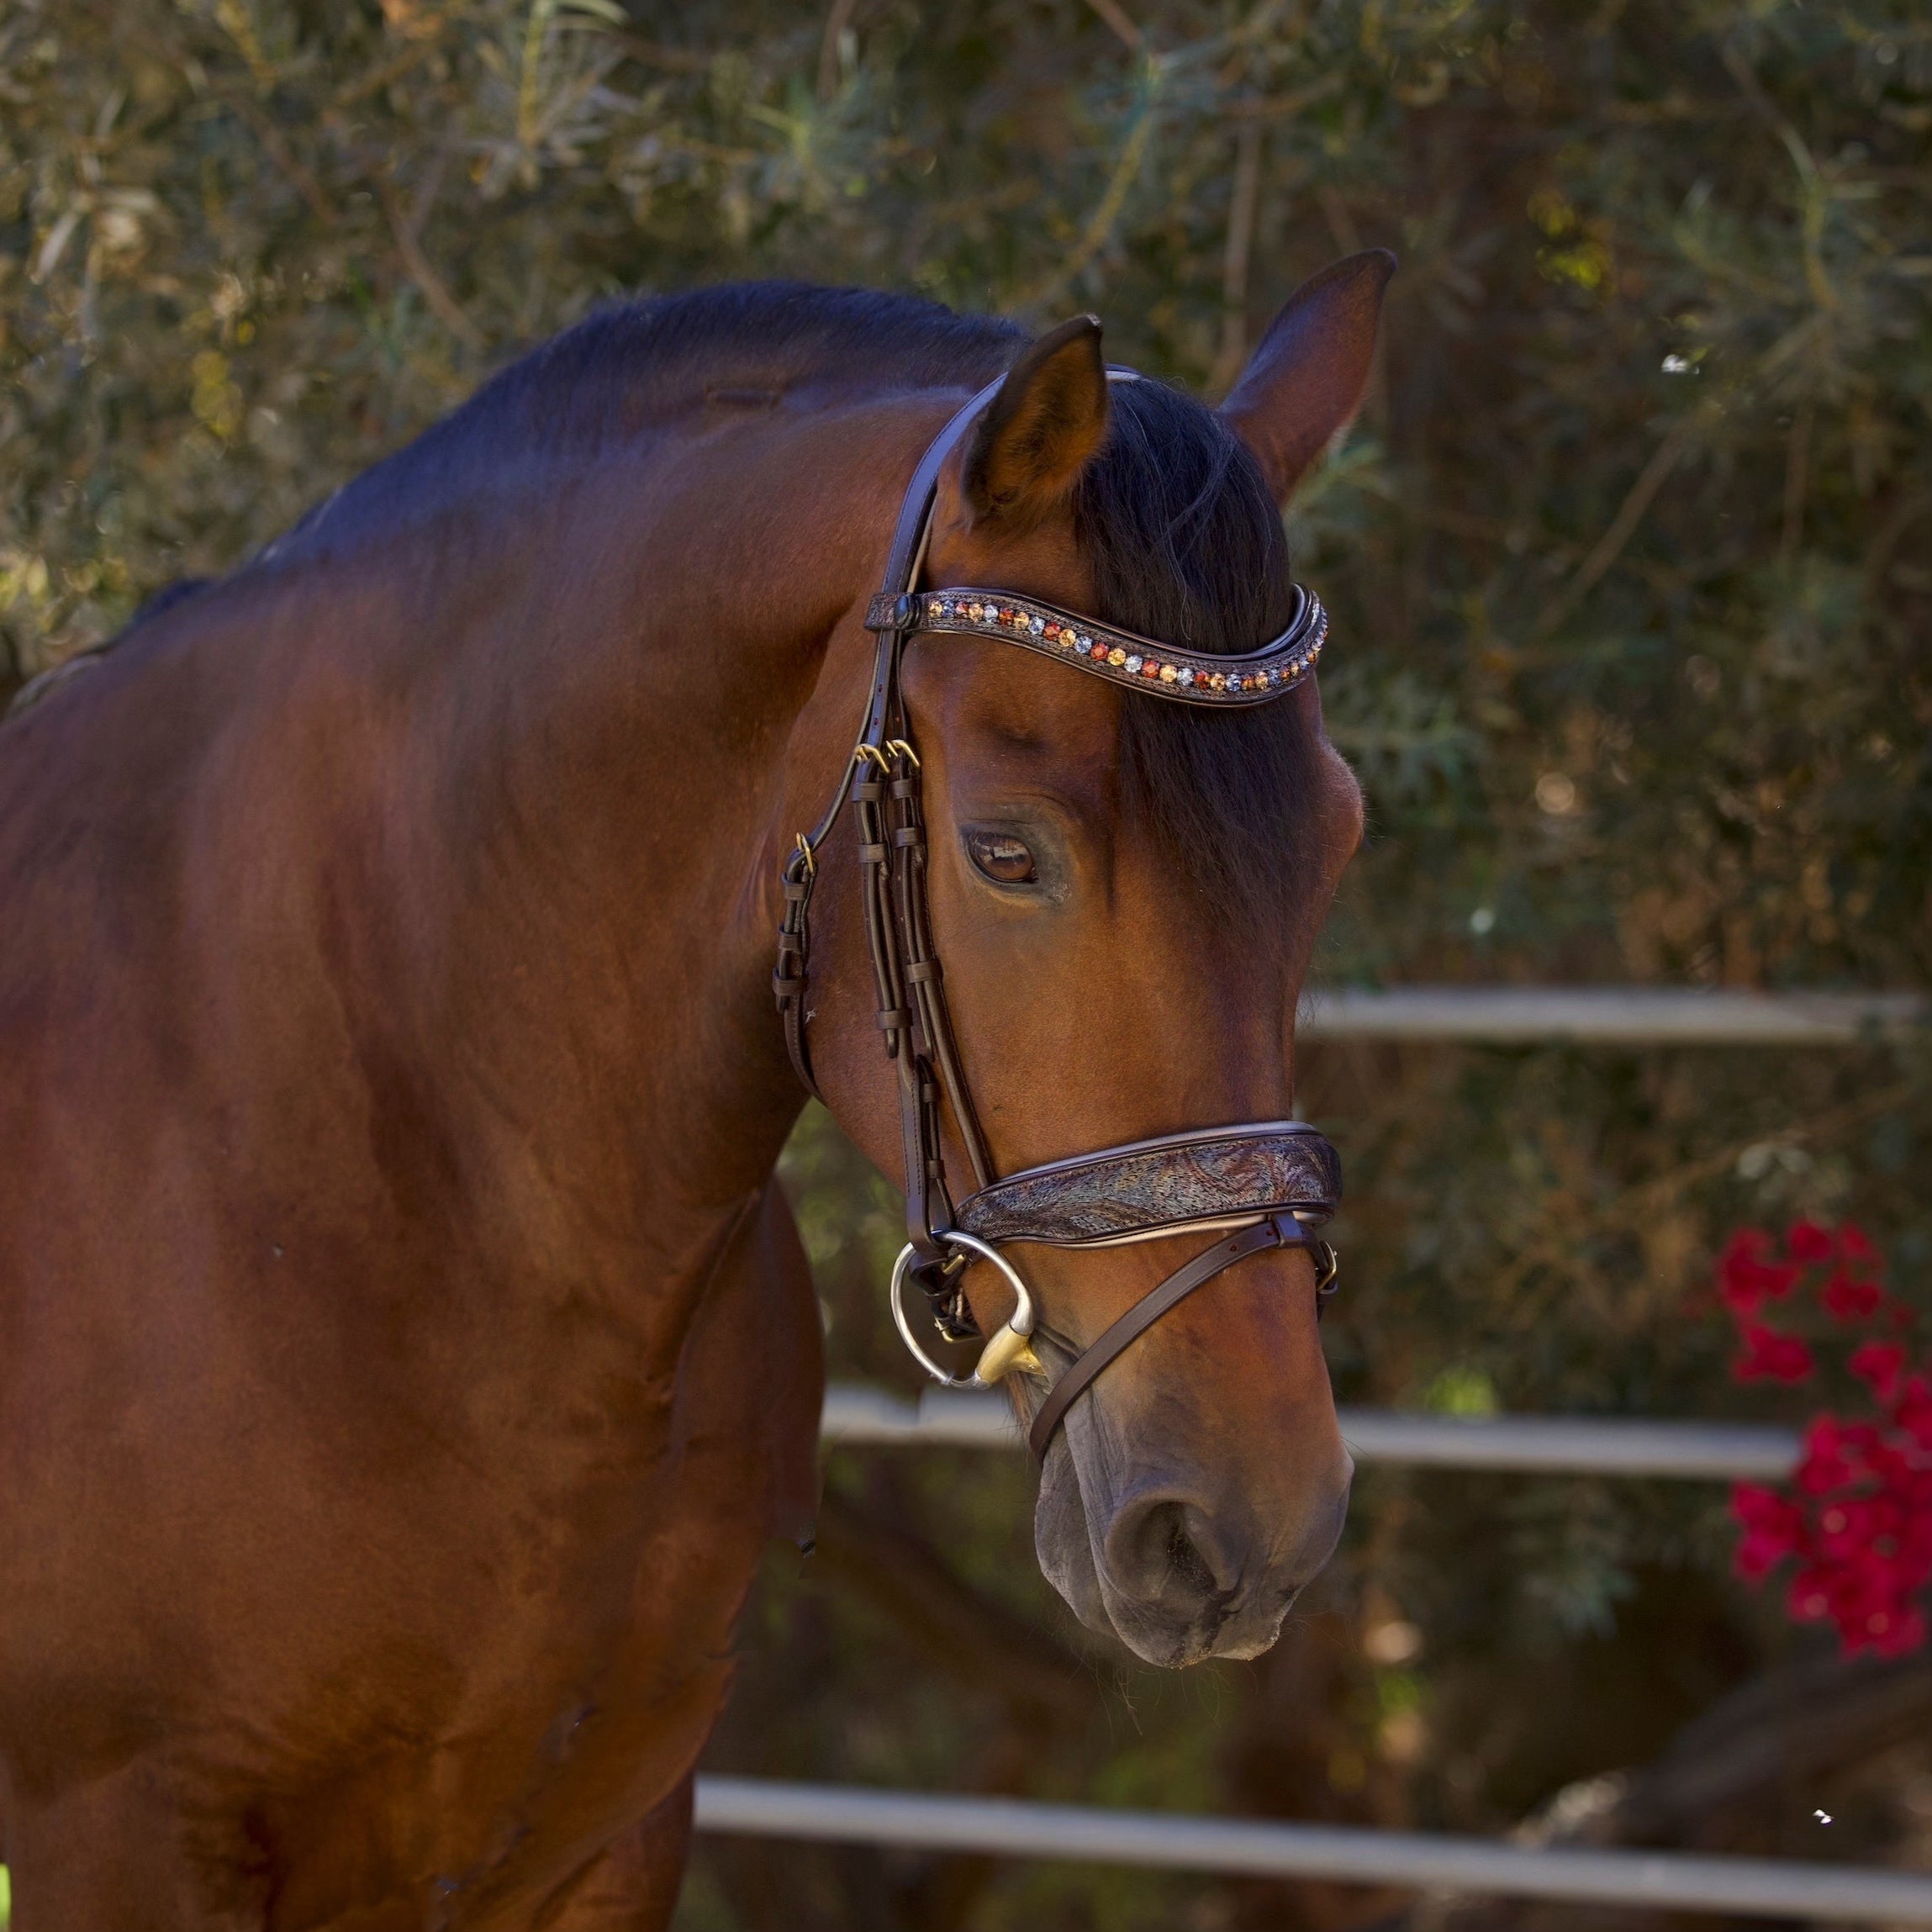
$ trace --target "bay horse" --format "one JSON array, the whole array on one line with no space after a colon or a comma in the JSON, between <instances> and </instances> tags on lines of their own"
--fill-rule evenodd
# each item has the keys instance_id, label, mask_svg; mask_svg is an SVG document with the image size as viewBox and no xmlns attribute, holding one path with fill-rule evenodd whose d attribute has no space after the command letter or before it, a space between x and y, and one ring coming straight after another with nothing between
<instances>
[{"instance_id":1,"label":"bay horse","mask_svg":"<svg viewBox=\"0 0 1932 1932\"><path fill-rule=\"evenodd\" d=\"M789 284L731 286L602 311L535 351L230 576L177 596L0 731L0 1839L20 1932L662 1927L683 1869L693 1766L728 1687L736 1619L769 1537L810 1538L823 1368L817 1301L772 1166L803 1100L772 1010L771 958L796 842L840 777L877 657L868 610L905 479L969 393L993 394L937 473L920 582L988 585L1211 654L1254 651L1294 604L1278 505L1361 399L1389 257L1338 263L1288 304L1218 413L1156 382L1109 383L1090 317L1041 338L912 300ZM1312 680L1270 705L1211 715L971 635L905 653L903 716L921 747L930 918L990 1157L1005 1173L1104 1143L1292 1112L1291 1017L1313 937L1362 823L1358 788L1324 737ZM1043 1569L1084 1620L1160 1664L1260 1651L1337 1536L1349 1481L1318 1341L1310 1248L1280 1246L1187 1298L1086 1391L1046 1451L1037 1521ZM844 1132L889 1171L901 1129L879 1034L849 812L818 850L808 1021L813 1074ZM1007 1381L1021 1409L1164 1272L1159 1240L1038 1251L1037 1353ZM1014 1312L1002 1271L973 1266L954 1314L992 1334Z\"/></svg>"}]
</instances>

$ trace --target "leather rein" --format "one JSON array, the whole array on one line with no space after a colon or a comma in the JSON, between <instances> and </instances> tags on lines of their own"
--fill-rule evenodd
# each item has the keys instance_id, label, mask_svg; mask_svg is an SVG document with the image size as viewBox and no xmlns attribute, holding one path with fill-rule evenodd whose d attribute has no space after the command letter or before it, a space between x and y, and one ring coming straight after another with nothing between
<instances>
[{"instance_id":1,"label":"leather rein","mask_svg":"<svg viewBox=\"0 0 1932 1932\"><path fill-rule=\"evenodd\" d=\"M1315 1263L1319 1307L1337 1286L1337 1257L1313 1232L1332 1217L1340 1196L1339 1160L1331 1143L1306 1122L1276 1121L1189 1131L996 1176L960 1064L929 916L921 772L900 685L904 651L916 635L937 631L997 636L1154 698L1215 708L1243 708L1285 694L1312 673L1327 633L1320 600L1297 586L1295 619L1280 636L1259 651L1230 657L1183 651L1011 593L965 588L918 592L941 469L1001 385L995 380L959 410L927 448L906 488L880 591L866 615L879 644L869 699L853 757L825 813L786 860L773 988L789 1054L802 1084L820 1099L807 1041L810 916L819 850L848 801L857 817L861 899L875 983L878 1025L897 1075L908 1238L891 1274L890 1306L903 1341L928 1373L948 1388L988 1389L1016 1370L1047 1377L1031 1342L1037 1318L1031 1291L997 1244L1017 1242L1082 1248L1122 1244L1192 1231L1222 1231L1224 1238L1165 1279L1099 1336L1053 1383L1030 1425L1028 1444L1042 1461L1070 1405L1135 1339L1186 1296L1248 1255L1278 1247L1306 1248ZM986 1343L970 1376L955 1377L933 1360L916 1335L904 1302L909 1278L924 1291L938 1333L953 1342L979 1335L962 1282L974 1259L994 1265L1015 1293L1015 1312ZM941 1145L943 1101L972 1168L974 1190L954 1206ZM1135 380L1132 371L1109 369L1111 381Z\"/></svg>"}]
</instances>

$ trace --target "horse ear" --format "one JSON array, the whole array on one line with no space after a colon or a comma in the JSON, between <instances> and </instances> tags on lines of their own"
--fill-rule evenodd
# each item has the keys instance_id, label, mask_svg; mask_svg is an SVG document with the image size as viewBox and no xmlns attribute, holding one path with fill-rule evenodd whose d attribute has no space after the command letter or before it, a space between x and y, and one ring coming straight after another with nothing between
<instances>
[{"instance_id":1,"label":"horse ear","mask_svg":"<svg viewBox=\"0 0 1932 1932\"><path fill-rule=\"evenodd\" d=\"M1100 447L1106 433L1108 399L1099 319L1088 314L1070 319L1033 341L1016 362L995 396L980 416L964 458L962 476L966 503L974 524L996 520L1023 529L1058 504Z\"/></svg>"},{"instance_id":2,"label":"horse ear","mask_svg":"<svg viewBox=\"0 0 1932 1932\"><path fill-rule=\"evenodd\" d=\"M1304 284L1277 314L1220 412L1255 456L1277 500L1285 504L1303 472L1357 410L1370 378L1383 293L1397 261L1390 251L1373 249L1336 262Z\"/></svg>"}]
</instances>

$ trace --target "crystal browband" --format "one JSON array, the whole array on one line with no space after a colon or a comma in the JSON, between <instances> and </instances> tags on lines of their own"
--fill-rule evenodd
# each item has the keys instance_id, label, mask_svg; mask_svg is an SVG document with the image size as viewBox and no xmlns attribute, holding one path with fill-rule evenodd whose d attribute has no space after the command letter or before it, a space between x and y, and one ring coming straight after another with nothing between
<instances>
[{"instance_id":1,"label":"crystal browband","mask_svg":"<svg viewBox=\"0 0 1932 1932\"><path fill-rule=\"evenodd\" d=\"M960 588L872 599L866 626L876 631L951 632L996 636L1155 696L1196 704L1241 706L1262 702L1295 689L1315 669L1328 634L1328 614L1313 593L1296 585L1295 618L1280 636L1258 651L1234 656L1185 651L1010 593Z\"/></svg>"}]
</instances>

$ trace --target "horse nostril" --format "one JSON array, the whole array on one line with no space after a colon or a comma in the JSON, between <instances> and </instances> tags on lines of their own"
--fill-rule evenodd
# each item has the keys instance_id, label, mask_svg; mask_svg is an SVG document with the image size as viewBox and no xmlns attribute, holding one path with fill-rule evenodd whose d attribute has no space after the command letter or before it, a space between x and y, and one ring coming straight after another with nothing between
<instances>
[{"instance_id":1,"label":"horse nostril","mask_svg":"<svg viewBox=\"0 0 1932 1932\"><path fill-rule=\"evenodd\" d=\"M1170 1505L1176 1513L1166 1542L1169 1566L1174 1573L1204 1595L1214 1593L1217 1585L1211 1569L1188 1533L1184 1512L1178 1505Z\"/></svg>"},{"instance_id":2,"label":"horse nostril","mask_svg":"<svg viewBox=\"0 0 1932 1932\"><path fill-rule=\"evenodd\" d=\"M1275 1507L1263 1510L1253 1497L1236 1491L1210 1503L1201 1496L1131 1491L1120 1501L1095 1550L1095 1579L1107 1620L1128 1646L1148 1661L1177 1667L1210 1655L1245 1659L1259 1655L1273 1644L1300 1589L1327 1560L1338 1533L1347 1491L1345 1475L1337 1483L1312 1482L1304 1491L1269 1497Z\"/></svg>"},{"instance_id":3,"label":"horse nostril","mask_svg":"<svg viewBox=\"0 0 1932 1932\"><path fill-rule=\"evenodd\" d=\"M1188 1507L1178 1500L1166 1499L1130 1507L1117 1518L1107 1539L1107 1567L1116 1586L1142 1597L1198 1601L1219 1596L1228 1585L1218 1576L1211 1549L1203 1549Z\"/></svg>"}]
</instances>

